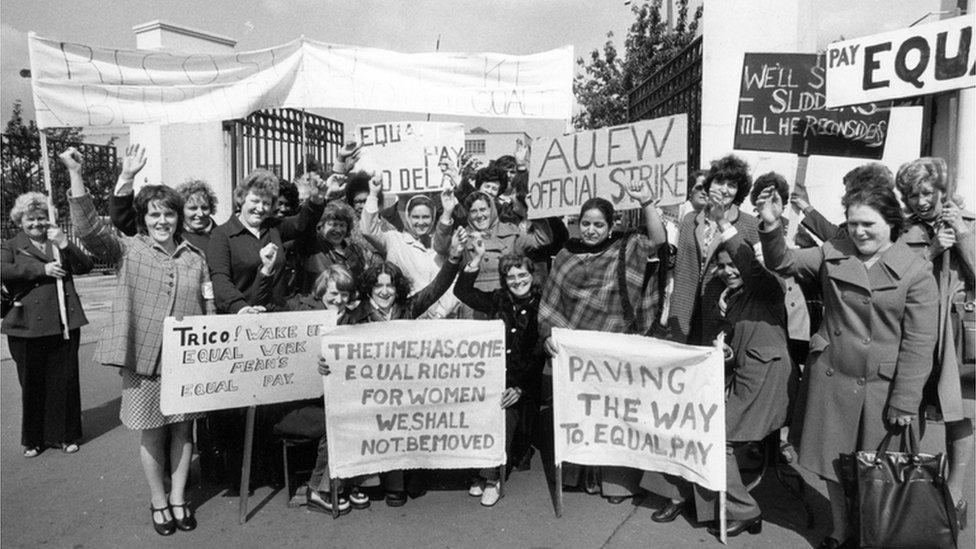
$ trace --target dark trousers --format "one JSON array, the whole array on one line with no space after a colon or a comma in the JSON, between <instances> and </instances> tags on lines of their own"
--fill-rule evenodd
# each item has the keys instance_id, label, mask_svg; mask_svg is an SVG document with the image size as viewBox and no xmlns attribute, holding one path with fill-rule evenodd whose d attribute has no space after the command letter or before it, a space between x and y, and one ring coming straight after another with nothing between
<instances>
[{"instance_id":1,"label":"dark trousers","mask_svg":"<svg viewBox=\"0 0 976 549\"><path fill-rule=\"evenodd\" d=\"M517 403L505 409L505 449L507 458L506 462L510 464L512 461L512 445L516 428L519 423L519 408ZM480 470L480 476L485 479L490 480L499 480L499 468L495 467L493 468L485 468Z\"/></svg>"},{"instance_id":2,"label":"dark trousers","mask_svg":"<svg viewBox=\"0 0 976 549\"><path fill-rule=\"evenodd\" d=\"M80 328L69 331L70 339L65 341L62 335L28 338L8 336L10 352L16 364L19 382L22 389L22 445L28 448L41 447L47 444L69 443L80 439L82 435L78 355L80 336Z\"/></svg>"}]
</instances>

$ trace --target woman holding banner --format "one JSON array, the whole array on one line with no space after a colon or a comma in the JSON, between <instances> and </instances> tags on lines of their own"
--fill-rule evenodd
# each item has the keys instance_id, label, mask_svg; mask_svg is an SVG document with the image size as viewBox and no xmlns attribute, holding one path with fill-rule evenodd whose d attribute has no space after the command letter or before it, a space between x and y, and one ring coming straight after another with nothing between
<instances>
[{"instance_id":1,"label":"woman holding banner","mask_svg":"<svg viewBox=\"0 0 976 549\"><path fill-rule=\"evenodd\" d=\"M134 199L138 235L118 238L97 214L81 176L83 156L71 147L59 156L69 171L71 186L69 201L73 224L86 249L104 262L115 266L118 271L113 304L113 322L97 353L101 363L121 368L123 383L120 418L126 427L140 431L140 456L151 494L151 515L155 532L166 537L177 530L192 531L197 524L184 494L192 455L192 421L203 414L164 415L160 409L160 361L164 317L202 315L208 306L204 290L210 280L202 252L182 238L184 202L181 196L171 188L161 185L146 185ZM170 493L166 494L164 466L168 455L170 463Z\"/></svg>"},{"instance_id":2,"label":"woman holding banner","mask_svg":"<svg viewBox=\"0 0 976 549\"><path fill-rule=\"evenodd\" d=\"M450 254L431 283L412 295L410 282L398 266L389 261L370 267L363 276L359 285L360 305L340 316L338 324L346 325L419 318L451 287L457 274L463 248L467 241L467 235L463 229L457 229L452 236ZM327 445L324 438L320 443L318 457L308 491L308 507L314 510L331 513L332 509L329 496L318 492L322 489L323 480L328 478L328 462ZM395 507L403 506L407 500L403 470L385 472L380 475L386 494L385 499L388 506ZM351 503L359 508L369 507L369 501L358 487L349 489L349 500L344 496L339 497L339 513L347 511ZM329 375L331 371L327 362L321 358L319 365L320 374Z\"/></svg>"},{"instance_id":3,"label":"woman holding banner","mask_svg":"<svg viewBox=\"0 0 976 549\"><path fill-rule=\"evenodd\" d=\"M931 370L937 336L938 290L930 262L919 257L901 237L905 219L893 190L880 183L848 190L841 201L846 213L846 233L829 241L819 248L789 250L779 223L784 205L774 188L767 188L759 197L756 204L762 221L760 236L766 266L781 275L821 282L826 314L818 332L811 337L809 355L790 436L799 437L799 463L826 481L833 519L833 530L820 547L833 548L851 544L843 487L839 480L839 458L858 450L875 450L888 431L909 426L919 411L924 384Z\"/></svg>"},{"instance_id":4,"label":"woman holding banner","mask_svg":"<svg viewBox=\"0 0 976 549\"><path fill-rule=\"evenodd\" d=\"M637 234L612 234L615 213L613 205L603 198L590 198L581 207L579 220L580 238L570 239L553 261L552 270L544 288L539 308L539 332L549 356L558 354L550 336L553 327L621 333L644 334L652 327L659 304L656 273L644 284L650 259L655 266L659 247L666 242L666 232L649 188L638 180L627 189L628 196L640 203L645 217L648 236ZM642 471L620 467L606 467L592 468L566 464L562 481L564 485L582 488L593 494L600 492L612 503L619 503L637 493ZM551 410L540 419L540 427L548 432L544 438L552 440L552 419ZM542 383L551 403L551 379Z\"/></svg>"},{"instance_id":5,"label":"woman holding banner","mask_svg":"<svg viewBox=\"0 0 976 549\"><path fill-rule=\"evenodd\" d=\"M965 314L972 315L974 296L976 261L974 257L974 231L976 215L963 209L953 201L946 164L942 158L921 158L901 166L896 177L896 184L909 215L909 226L902 239L923 258L932 262L933 272L939 287L939 338L936 348L933 373L926 386L924 406L931 407L936 417L941 417L945 424L945 438L949 461L948 488L953 497L960 529L965 527L968 504L965 499L958 499L964 494L966 470L972 463L974 450L972 418L973 412L973 347L971 337L967 347L965 331ZM963 366L969 361L968 372Z\"/></svg>"}]
</instances>

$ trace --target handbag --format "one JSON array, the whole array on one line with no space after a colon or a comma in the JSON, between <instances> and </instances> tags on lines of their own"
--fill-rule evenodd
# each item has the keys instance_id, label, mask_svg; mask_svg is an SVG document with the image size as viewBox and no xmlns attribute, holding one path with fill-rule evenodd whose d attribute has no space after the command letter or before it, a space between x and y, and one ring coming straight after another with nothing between
<instances>
[{"instance_id":1,"label":"handbag","mask_svg":"<svg viewBox=\"0 0 976 549\"><path fill-rule=\"evenodd\" d=\"M889 430L876 451L857 451L847 457L847 474L853 474L853 478L848 478L852 505L850 514L862 547L873 548L926 547L955 548L958 534L954 508L946 484L947 460L944 454L933 455L919 453L917 439L913 426L901 429L901 451L895 452L887 450L894 432Z\"/></svg>"},{"instance_id":2,"label":"handbag","mask_svg":"<svg viewBox=\"0 0 976 549\"><path fill-rule=\"evenodd\" d=\"M959 370L961 378L973 379L976 375L976 303L968 294L966 302L953 302L950 313L954 332Z\"/></svg>"}]
</instances>

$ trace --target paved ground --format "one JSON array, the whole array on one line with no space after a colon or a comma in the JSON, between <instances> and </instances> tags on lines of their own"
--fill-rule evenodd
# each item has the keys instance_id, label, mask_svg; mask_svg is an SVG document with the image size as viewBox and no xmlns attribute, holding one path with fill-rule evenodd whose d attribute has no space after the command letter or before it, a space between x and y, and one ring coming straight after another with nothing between
<instances>
[{"instance_id":1,"label":"paved ground","mask_svg":"<svg viewBox=\"0 0 976 549\"><path fill-rule=\"evenodd\" d=\"M237 523L237 498L227 497L221 487L198 484L189 492L201 526L195 531L162 538L152 531L148 509L148 491L138 460L136 434L125 429L118 421L120 379L116 370L91 363L96 337L109 318L112 277L83 278L78 285L93 325L82 330L81 369L84 439L80 453L70 456L53 449L32 460L23 459L20 444L20 397L15 368L3 343L0 368L0 467L0 542L5 547L198 547L542 547L720 547L719 542L683 518L666 526L653 523L648 516L659 502L650 497L614 506L595 497L577 493L565 494L565 516L556 520L538 457L531 471L513 473L506 486L507 495L494 509L481 508L476 499L468 497L461 483L450 484L457 475L440 475L432 480L440 487L396 510L376 501L369 510L354 512L337 520L303 509L287 509L283 489L259 487L252 498L252 516L244 526ZM756 491L767 521L760 536L743 535L730 540L730 547L812 547L826 534L829 512L821 483L811 479L806 497L815 512L815 528L806 530L802 508L777 482L771 474ZM923 446L934 451L941 450L941 425L928 431ZM975 547L972 527L960 538L960 547Z\"/></svg>"}]
</instances>

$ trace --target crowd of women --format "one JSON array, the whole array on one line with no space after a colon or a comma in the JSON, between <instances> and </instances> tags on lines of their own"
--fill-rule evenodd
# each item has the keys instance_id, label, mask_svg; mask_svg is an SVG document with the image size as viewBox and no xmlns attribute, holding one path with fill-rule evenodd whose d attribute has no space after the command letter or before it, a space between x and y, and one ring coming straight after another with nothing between
<instances>
[{"instance_id":1,"label":"crowd of women","mask_svg":"<svg viewBox=\"0 0 976 549\"><path fill-rule=\"evenodd\" d=\"M461 177L457 166L443 165L445 188L432 196L383 197L381 180L355 169L359 149L349 144L329 171L304 175L298 186L257 169L235 187L233 216L220 226L215 222L216 196L204 181L188 181L175 188L149 184L133 195L133 181L147 161L141 146L127 147L110 209L111 226L97 213L81 179L83 157L71 148L60 156L71 177L70 219L84 251L48 223L47 198L35 192L18 197L10 216L24 231L2 245L3 282L15 301L2 320L22 385L24 457L32 458L50 444L75 453L81 436L77 338L86 320L71 278L92 269L91 255L117 268L112 323L101 337L96 360L121 369L123 425L140 432L139 455L149 485L152 526L162 536L197 526L185 492L196 430L201 460L239 456L240 410L170 416L159 411L162 320L169 315L254 314L292 310L334 310L343 325L403 319L498 318L506 324L506 387L499 405L505 410L507 461L517 469L529 468L535 448L552 476L552 393L548 357L558 352L548 335L554 327L647 335L699 346L721 340L726 348L727 523L718 525L716 496L673 476L621 467L564 467L562 483L618 503L647 489L666 498L651 520L668 523L686 512L732 535L761 532L763 514L738 474L742 446L788 431L802 465L825 480L832 510L832 531L821 547L845 547L854 544L838 470L839 457L859 449L874 449L887 432L934 417L944 421L950 466L949 485L961 527L965 525L964 480L972 459L974 216L955 199L943 160L924 157L901 167L896 176L880 163L861 166L845 176L844 224L833 226L775 172L752 178L745 162L730 154L689 177L688 198L677 224L665 222L649 188L638 182L625 190L641 207L642 230L614 231L619 216L609 201L594 197L581 206L572 239L564 219L527 220L525 201L530 148L521 142L514 154ZM257 425L258 439L291 422L320 437L318 457L307 487L307 508L332 513L368 507L375 491L392 507L407 503L410 471L390 471L377 478L343 479L332 498L321 401L262 410ZM501 499L498 469L473 472L468 493L490 507ZM784 210L790 202L803 221L790 231ZM57 305L59 290L67 300L67 339ZM757 216L741 209L748 196ZM317 367L324 376L332 370L324 360ZM233 471L240 461L222 464Z\"/></svg>"}]
</instances>

